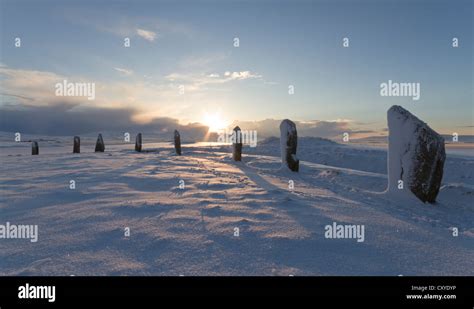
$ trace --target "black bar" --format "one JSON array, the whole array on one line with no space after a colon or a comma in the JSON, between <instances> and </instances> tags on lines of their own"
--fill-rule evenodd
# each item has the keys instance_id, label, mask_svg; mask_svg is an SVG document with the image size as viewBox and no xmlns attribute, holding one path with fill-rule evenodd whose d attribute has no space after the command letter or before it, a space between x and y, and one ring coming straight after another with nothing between
<instances>
[{"instance_id":1,"label":"black bar","mask_svg":"<svg viewBox=\"0 0 474 309\"><path fill-rule=\"evenodd\" d=\"M175 304L192 299L199 302L206 300L217 303L219 297L225 296L233 302L240 302L247 296L255 296L273 303L285 297L295 301L308 301L313 304L329 303L334 305L355 304L400 305L419 307L474 308L474 277L0 277L0 308L41 306L48 307L63 307L69 305L103 303L147 303L154 304L161 303L160 307L164 306L163 301L173 301ZM55 302L50 302L46 299L18 299L19 287L28 284L32 286L55 286ZM455 299L407 299L407 295L428 295L455 295ZM426 291L413 290L413 287L427 287Z\"/></svg>"}]
</instances>

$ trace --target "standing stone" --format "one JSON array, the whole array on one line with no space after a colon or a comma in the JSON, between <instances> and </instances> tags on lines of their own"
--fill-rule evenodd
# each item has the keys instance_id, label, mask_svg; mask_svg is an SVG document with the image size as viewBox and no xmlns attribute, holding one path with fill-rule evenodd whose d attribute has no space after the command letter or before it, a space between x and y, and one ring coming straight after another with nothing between
<instances>
[{"instance_id":1,"label":"standing stone","mask_svg":"<svg viewBox=\"0 0 474 309\"><path fill-rule=\"evenodd\" d=\"M286 119L281 122L280 127L280 132L281 136L280 141L282 161L282 166L289 168L293 172L299 172L299 160L296 156L297 146L297 132L295 123L290 120Z\"/></svg>"},{"instance_id":2,"label":"standing stone","mask_svg":"<svg viewBox=\"0 0 474 309\"><path fill-rule=\"evenodd\" d=\"M38 155L39 153L39 146L37 141L33 141L32 144L32 155Z\"/></svg>"},{"instance_id":3,"label":"standing stone","mask_svg":"<svg viewBox=\"0 0 474 309\"><path fill-rule=\"evenodd\" d=\"M97 140L95 150L95 152L103 152L105 151L105 147L103 139L101 134L99 134Z\"/></svg>"},{"instance_id":4,"label":"standing stone","mask_svg":"<svg viewBox=\"0 0 474 309\"><path fill-rule=\"evenodd\" d=\"M236 161L241 161L242 151L242 134L241 130L239 126L236 126L233 130L233 136L232 140L233 144L233 160Z\"/></svg>"},{"instance_id":5,"label":"standing stone","mask_svg":"<svg viewBox=\"0 0 474 309\"><path fill-rule=\"evenodd\" d=\"M181 147L180 134L176 129L174 132L174 142L175 150L177 155L181 155Z\"/></svg>"},{"instance_id":6,"label":"standing stone","mask_svg":"<svg viewBox=\"0 0 474 309\"><path fill-rule=\"evenodd\" d=\"M142 134L140 133L138 133L136 137L135 147L135 151L140 152L142 151Z\"/></svg>"},{"instance_id":7,"label":"standing stone","mask_svg":"<svg viewBox=\"0 0 474 309\"><path fill-rule=\"evenodd\" d=\"M446 158L444 141L443 137L430 128L427 124L422 121L403 108L395 105L390 108L387 113L389 136L388 141L389 145L388 156L388 175L389 179L388 188L388 192L407 192L407 188L419 199L424 202L434 203L441 185L444 163ZM403 189L400 189L400 180L402 181Z\"/></svg>"},{"instance_id":8,"label":"standing stone","mask_svg":"<svg viewBox=\"0 0 474 309\"><path fill-rule=\"evenodd\" d=\"M73 153L80 153L80 137L78 136L74 136L74 142L73 149Z\"/></svg>"}]
</instances>

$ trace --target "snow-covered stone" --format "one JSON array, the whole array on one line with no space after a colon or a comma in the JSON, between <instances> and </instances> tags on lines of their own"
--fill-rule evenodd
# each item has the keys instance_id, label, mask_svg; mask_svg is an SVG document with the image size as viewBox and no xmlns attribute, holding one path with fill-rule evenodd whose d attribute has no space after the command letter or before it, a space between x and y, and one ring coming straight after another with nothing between
<instances>
[{"instance_id":1,"label":"snow-covered stone","mask_svg":"<svg viewBox=\"0 0 474 309\"><path fill-rule=\"evenodd\" d=\"M142 134L140 133L138 133L136 137L135 146L135 151L140 152L142 151Z\"/></svg>"},{"instance_id":2,"label":"snow-covered stone","mask_svg":"<svg viewBox=\"0 0 474 309\"><path fill-rule=\"evenodd\" d=\"M281 133L280 142L281 149L282 165L287 168L288 168L292 171L297 172L299 171L299 160L296 156L297 146L297 132L295 123L290 120L286 119L281 122L280 127L280 135Z\"/></svg>"},{"instance_id":3,"label":"snow-covered stone","mask_svg":"<svg viewBox=\"0 0 474 309\"><path fill-rule=\"evenodd\" d=\"M73 153L80 153L80 137L78 136L74 136L74 142L73 149Z\"/></svg>"},{"instance_id":4,"label":"snow-covered stone","mask_svg":"<svg viewBox=\"0 0 474 309\"><path fill-rule=\"evenodd\" d=\"M444 139L425 123L400 106L395 105L388 110L387 114L389 134L388 169L389 180L388 187L388 191L400 193L411 191L420 201L434 203L439 191L443 174L443 169L446 156L445 151Z\"/></svg>"},{"instance_id":5,"label":"snow-covered stone","mask_svg":"<svg viewBox=\"0 0 474 309\"><path fill-rule=\"evenodd\" d=\"M105 150L105 145L101 134L99 134L97 140L95 150L95 152L104 152Z\"/></svg>"},{"instance_id":6,"label":"snow-covered stone","mask_svg":"<svg viewBox=\"0 0 474 309\"><path fill-rule=\"evenodd\" d=\"M177 155L181 155L181 145L180 134L176 129L174 132L174 142L175 150Z\"/></svg>"},{"instance_id":7,"label":"snow-covered stone","mask_svg":"<svg viewBox=\"0 0 474 309\"><path fill-rule=\"evenodd\" d=\"M37 141L33 141L32 144L32 155L38 155L39 153L39 146Z\"/></svg>"},{"instance_id":8,"label":"snow-covered stone","mask_svg":"<svg viewBox=\"0 0 474 309\"><path fill-rule=\"evenodd\" d=\"M239 126L236 126L233 130L233 135L232 139L233 143L233 160L236 161L241 161L242 151L242 134L241 130Z\"/></svg>"}]
</instances>

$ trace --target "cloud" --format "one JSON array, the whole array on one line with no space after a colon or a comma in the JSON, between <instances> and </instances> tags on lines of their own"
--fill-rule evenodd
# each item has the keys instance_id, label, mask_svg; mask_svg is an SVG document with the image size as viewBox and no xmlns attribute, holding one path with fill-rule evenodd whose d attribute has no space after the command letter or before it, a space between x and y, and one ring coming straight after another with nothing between
<instances>
[{"instance_id":1,"label":"cloud","mask_svg":"<svg viewBox=\"0 0 474 309\"><path fill-rule=\"evenodd\" d=\"M141 37L148 41L152 42L156 39L157 35L156 32L151 31L142 29L141 30L140 28L136 30L136 33Z\"/></svg>"},{"instance_id":2,"label":"cloud","mask_svg":"<svg viewBox=\"0 0 474 309\"><path fill-rule=\"evenodd\" d=\"M17 108L19 107L4 106L0 107L0 131L9 132L21 132L21 133L58 136L63 136L104 132L138 132L149 133L153 139L160 140L171 140L174 129L178 129L186 140L204 140L209 127L197 123L184 125L180 124L176 119L164 117L157 117L148 123L138 123L133 120L133 115L137 112L133 109L129 108L112 109L91 107L85 108L79 108L75 105L70 103L59 103L49 106L32 106Z\"/></svg>"},{"instance_id":3,"label":"cloud","mask_svg":"<svg viewBox=\"0 0 474 309\"><path fill-rule=\"evenodd\" d=\"M0 93L1 96L4 96L11 97L23 100L34 101L34 98L26 96L19 95L13 94L4 93Z\"/></svg>"},{"instance_id":4,"label":"cloud","mask_svg":"<svg viewBox=\"0 0 474 309\"><path fill-rule=\"evenodd\" d=\"M133 71L132 70L128 70L123 68L114 67L115 70L122 74L126 76L132 75L133 73Z\"/></svg>"},{"instance_id":5,"label":"cloud","mask_svg":"<svg viewBox=\"0 0 474 309\"><path fill-rule=\"evenodd\" d=\"M35 104L39 105L44 104L43 99L53 102L59 99L54 94L55 84L63 81L66 77L50 72L33 70L15 69L4 66L0 68L0 76L2 77L2 81L0 85L0 93L5 96L16 98L19 102L27 104Z\"/></svg>"},{"instance_id":6,"label":"cloud","mask_svg":"<svg viewBox=\"0 0 474 309\"><path fill-rule=\"evenodd\" d=\"M209 103L210 99L209 90L222 91L230 90L222 85L241 82L245 80L259 80L260 75L250 71L241 71L229 72L226 77L224 73L209 72L203 73L173 73L160 78L144 78L140 75L127 68L112 67L115 71L125 76L132 73L133 79L120 80L97 80L71 75L66 77L52 72L0 67L0 98L2 102L0 106L8 104L19 108L27 108L37 106L53 106L57 107L61 104L67 105L76 110L95 108L107 110L116 109L133 109L132 121L143 124L151 121L156 118L166 116L189 121L199 121L199 117L213 102ZM83 97L67 97L55 95L55 84L66 79L69 82L86 82L95 84L95 100L90 101ZM219 101L219 93L215 94L210 98ZM184 86L185 96L181 91L180 85Z\"/></svg>"},{"instance_id":7,"label":"cloud","mask_svg":"<svg viewBox=\"0 0 474 309\"><path fill-rule=\"evenodd\" d=\"M117 130L125 127L131 111L126 109L118 110L97 108L74 111L75 105L63 102L48 106L30 106L19 108L4 108L0 109L0 130L8 132L21 132L35 134L60 135L79 134L87 131L92 132L107 129Z\"/></svg>"},{"instance_id":8,"label":"cloud","mask_svg":"<svg viewBox=\"0 0 474 309\"><path fill-rule=\"evenodd\" d=\"M177 111L176 107L171 105L178 95L178 90L171 87L167 82L163 83L152 83L145 79L143 80L137 79L133 83L121 81L97 81L79 76L70 76L66 77L52 72L20 69L16 69L5 67L0 67L0 93L3 102L7 101L20 106L47 106L51 105L71 103L83 107L92 106L106 108L124 108L132 106L143 113L150 112L151 108L153 113L165 113L171 110ZM61 83L65 80L72 82L82 82L95 83L96 99L91 102L83 97L55 96L55 87L56 83ZM133 72L130 70L119 68L113 68L118 72L125 75ZM154 104L158 100L163 103L159 105Z\"/></svg>"},{"instance_id":9,"label":"cloud","mask_svg":"<svg viewBox=\"0 0 474 309\"><path fill-rule=\"evenodd\" d=\"M215 73L206 74L202 73L201 74L189 73L173 73L166 76L165 79L170 82L179 84L185 86L186 91L194 91L199 90L205 86L223 84L235 81L249 80L250 79L260 80L262 77L261 75L254 73L250 71L246 71L234 72L227 71L223 74Z\"/></svg>"},{"instance_id":10,"label":"cloud","mask_svg":"<svg viewBox=\"0 0 474 309\"><path fill-rule=\"evenodd\" d=\"M226 71L224 74L227 78L229 80L237 80L254 79L258 79L262 77L261 75L253 73L249 71L233 72Z\"/></svg>"},{"instance_id":11,"label":"cloud","mask_svg":"<svg viewBox=\"0 0 474 309\"><path fill-rule=\"evenodd\" d=\"M133 108L132 121L143 124L165 115L178 119L185 118L196 122L200 109L206 104L208 97L203 92L193 91L192 84L186 84L186 102L183 102L183 96L178 85L164 78L160 79L143 78L137 74L133 73L133 81L111 80L103 81L84 78L80 76L63 76L52 72L11 68L7 67L0 67L0 107L8 105L15 106L19 109L37 106L53 106L57 107L61 104L71 106L75 110L91 108L101 108L105 110ZM55 84L66 79L69 82L89 82L95 84L95 100L90 101L83 97L68 97L55 95ZM130 70L116 67L115 70L121 74L125 74ZM204 77L208 80L213 78Z\"/></svg>"}]
</instances>

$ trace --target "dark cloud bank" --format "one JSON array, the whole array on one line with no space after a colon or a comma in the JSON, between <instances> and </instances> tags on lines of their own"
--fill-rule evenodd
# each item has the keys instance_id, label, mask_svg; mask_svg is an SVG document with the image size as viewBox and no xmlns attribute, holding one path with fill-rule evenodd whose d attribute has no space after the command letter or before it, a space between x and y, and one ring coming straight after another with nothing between
<instances>
[{"instance_id":1,"label":"dark cloud bank","mask_svg":"<svg viewBox=\"0 0 474 309\"><path fill-rule=\"evenodd\" d=\"M135 112L133 109L115 109L93 108L73 110L71 106L66 106L56 105L54 106L44 106L40 107L34 106L17 108L4 108L0 109L0 131L11 132L18 132L30 134L57 136L62 136L86 134L96 134L100 132L137 132L137 131L155 134L158 139L171 139L174 129L177 129L189 139L203 141L209 128L199 123L184 125L179 124L178 120L170 118L157 118L150 122L145 124L140 124L136 123L131 119Z\"/></svg>"}]
</instances>

